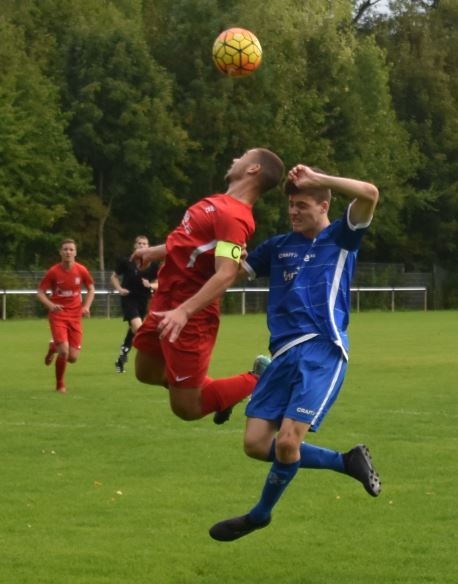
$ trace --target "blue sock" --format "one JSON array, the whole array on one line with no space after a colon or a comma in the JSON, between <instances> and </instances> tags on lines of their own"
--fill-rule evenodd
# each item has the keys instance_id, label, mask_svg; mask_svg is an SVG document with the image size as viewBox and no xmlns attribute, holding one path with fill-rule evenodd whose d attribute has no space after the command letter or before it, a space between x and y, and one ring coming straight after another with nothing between
<instances>
[{"instance_id":1,"label":"blue sock","mask_svg":"<svg viewBox=\"0 0 458 584\"><path fill-rule=\"evenodd\" d=\"M300 461L300 468L324 469L333 470L339 472L344 472L344 463L342 454L339 452L302 442L300 448L300 452L301 456Z\"/></svg>"},{"instance_id":2,"label":"blue sock","mask_svg":"<svg viewBox=\"0 0 458 584\"><path fill-rule=\"evenodd\" d=\"M284 464L275 460L268 475L259 501L249 513L249 519L254 523L262 523L270 518L271 514L273 508L280 498L288 485L296 474L299 467L300 461L289 464Z\"/></svg>"},{"instance_id":3,"label":"blue sock","mask_svg":"<svg viewBox=\"0 0 458 584\"><path fill-rule=\"evenodd\" d=\"M345 472L344 467L343 457L341 453L336 451L327 449L304 442L300 445L300 468L323 469L333 470L339 472ZM271 449L268 456L267 461L274 461L275 457L275 439L272 444Z\"/></svg>"}]
</instances>

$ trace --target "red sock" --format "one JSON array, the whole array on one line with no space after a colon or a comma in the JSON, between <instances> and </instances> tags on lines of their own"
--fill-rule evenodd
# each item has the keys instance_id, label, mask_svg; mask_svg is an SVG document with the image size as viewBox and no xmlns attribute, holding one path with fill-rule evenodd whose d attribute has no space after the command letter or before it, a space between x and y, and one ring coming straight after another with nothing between
<instances>
[{"instance_id":1,"label":"red sock","mask_svg":"<svg viewBox=\"0 0 458 584\"><path fill-rule=\"evenodd\" d=\"M56 360L55 368L56 378L56 386L59 390L59 388L65 387L64 379L64 375L67 365L67 361L66 357L58 356Z\"/></svg>"},{"instance_id":2,"label":"red sock","mask_svg":"<svg viewBox=\"0 0 458 584\"><path fill-rule=\"evenodd\" d=\"M221 411L239 402L252 393L257 382L258 377L251 373L245 373L239 375L227 378L217 379L206 378L202 387L201 393L202 415L204 416L212 412Z\"/></svg>"}]
</instances>

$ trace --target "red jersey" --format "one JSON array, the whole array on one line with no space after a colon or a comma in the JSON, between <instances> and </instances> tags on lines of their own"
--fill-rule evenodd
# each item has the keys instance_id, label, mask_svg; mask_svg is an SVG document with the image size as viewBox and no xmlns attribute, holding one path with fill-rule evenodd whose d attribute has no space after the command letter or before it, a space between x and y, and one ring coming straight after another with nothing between
<instances>
[{"instance_id":1,"label":"red jersey","mask_svg":"<svg viewBox=\"0 0 458 584\"><path fill-rule=\"evenodd\" d=\"M81 264L75 262L69 270L64 269L61 263L56 264L50 267L47 271L39 285L39 289L44 292L51 291L50 300L54 303L64 306L63 316L80 317L82 301L81 296L81 286L84 285L86 289L94 283L91 275L87 268Z\"/></svg>"},{"instance_id":2,"label":"red jersey","mask_svg":"<svg viewBox=\"0 0 458 584\"><path fill-rule=\"evenodd\" d=\"M154 310L165 310L173 308L195 294L215 274L215 264L214 253L218 241L224 241L244 246L256 230L251 205L242 202L227 194L218 194L203 198L187 210L180 225L169 234L166 241L166 255L165 260L158 273L158 290L153 298ZM216 300L203 310L214 312L218 310L219 300Z\"/></svg>"}]
</instances>

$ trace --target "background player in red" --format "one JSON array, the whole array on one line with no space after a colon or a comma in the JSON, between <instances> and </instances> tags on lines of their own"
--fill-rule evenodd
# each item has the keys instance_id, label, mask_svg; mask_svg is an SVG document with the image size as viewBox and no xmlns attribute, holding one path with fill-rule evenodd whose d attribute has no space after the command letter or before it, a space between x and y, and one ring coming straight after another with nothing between
<instances>
[{"instance_id":1,"label":"background player in red","mask_svg":"<svg viewBox=\"0 0 458 584\"><path fill-rule=\"evenodd\" d=\"M228 420L232 406L246 397L253 391L258 377L251 372L224 379L212 379L206 376L219 325L219 299L237 277L242 249L254 233L255 225L251 208L261 194L279 185L284 172L284 165L277 155L267 149L257 148L246 151L242 157L234 160L225 177L228 187L226 193L213 195L202 199L187 210L180 225L169 234L165 244L134 252L132 259L141 263L165 261L158 272L158 290L152 300L149 313L134 338L134 345L137 349L136 362L136 376L142 382L154 385L163 385L169 389L171 410L184 421L198 419L214 411L216 424ZM266 364L261 358L255 362L254 373L261 373Z\"/></svg>"},{"instance_id":2,"label":"background player in red","mask_svg":"<svg viewBox=\"0 0 458 584\"><path fill-rule=\"evenodd\" d=\"M74 239L66 239L61 242L59 253L61 258L61 262L53 265L48 269L39 285L37 296L40 302L47 308L52 337L45 360L45 365L50 365L57 352L57 357L55 365L56 385L56 390L61 393L66 393L64 377L67 362L73 363L77 361L80 352L82 339L82 316L90 317L90 308L94 298L95 290L92 276L86 267L75 261L77 249ZM87 292L84 303L82 303L82 285L86 288Z\"/></svg>"}]
</instances>

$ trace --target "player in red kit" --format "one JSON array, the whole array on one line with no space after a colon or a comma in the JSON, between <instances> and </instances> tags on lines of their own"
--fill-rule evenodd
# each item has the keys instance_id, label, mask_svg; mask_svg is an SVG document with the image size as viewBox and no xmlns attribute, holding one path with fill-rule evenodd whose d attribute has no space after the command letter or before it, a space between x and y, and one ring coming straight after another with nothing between
<instances>
[{"instance_id":1,"label":"player in red kit","mask_svg":"<svg viewBox=\"0 0 458 584\"><path fill-rule=\"evenodd\" d=\"M40 302L47 308L52 337L45 360L45 365L51 365L57 352L57 357L55 365L56 389L59 393L66 393L64 377L67 364L76 362L80 352L82 339L82 316L90 317L90 308L94 298L95 290L92 276L86 267L75 261L77 250L75 240L67 239L61 242L60 250L61 262L53 265L47 271L39 285L37 296ZM83 304L81 295L82 285L88 291Z\"/></svg>"},{"instance_id":2,"label":"player in red kit","mask_svg":"<svg viewBox=\"0 0 458 584\"><path fill-rule=\"evenodd\" d=\"M255 231L252 206L261 195L279 184L284 172L283 162L271 151L261 148L246 151L243 156L235 160L225 176L229 189L223 194L216 194L202 199L187 210L180 225L169 234L165 244L135 251L131 259L142 264L164 261L158 273L158 290L152 300L149 314L135 336L134 345L137 349L136 362L136 376L141 382L168 387L171 409L179 417L185 420L195 420L216 411L214 421L221 424L228 419L233 406L253 392L259 374L265 367L265 358L257 358L254 371L223 379L212 379L207 376L211 355L219 328L220 298L237 277L242 250Z\"/></svg>"}]
</instances>

